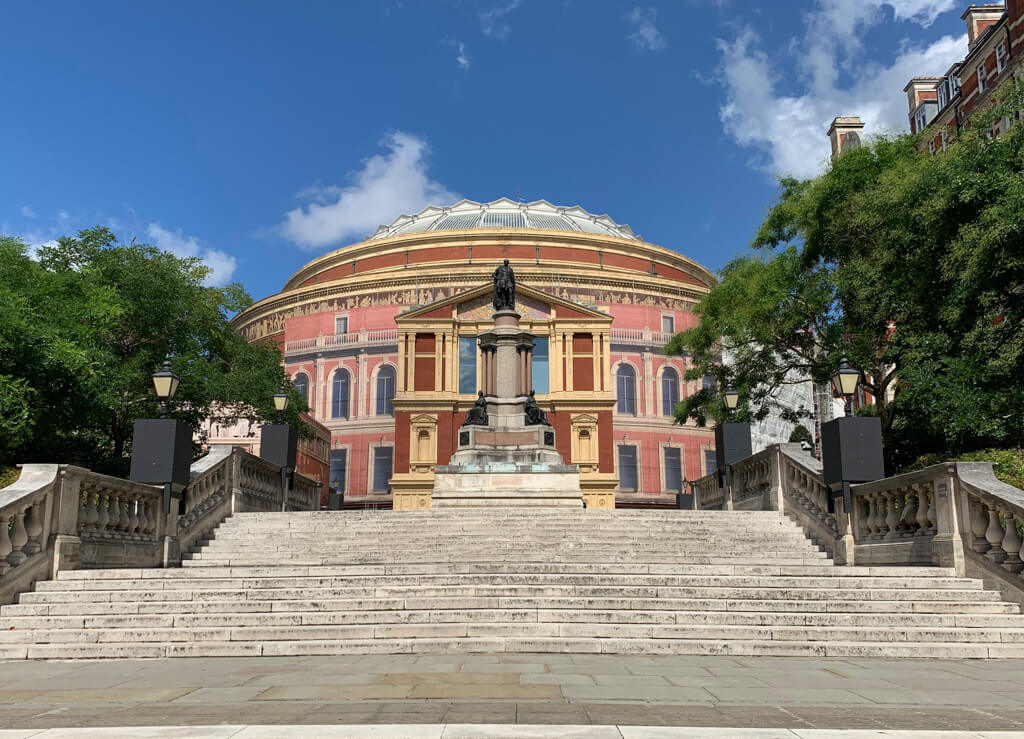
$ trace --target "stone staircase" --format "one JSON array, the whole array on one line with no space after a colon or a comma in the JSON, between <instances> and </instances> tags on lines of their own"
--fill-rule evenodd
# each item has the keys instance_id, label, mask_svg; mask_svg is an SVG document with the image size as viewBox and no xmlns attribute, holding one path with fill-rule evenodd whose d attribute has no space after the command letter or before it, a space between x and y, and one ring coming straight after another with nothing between
<instances>
[{"instance_id":1,"label":"stone staircase","mask_svg":"<svg viewBox=\"0 0 1024 739\"><path fill-rule=\"evenodd\" d=\"M374 653L591 653L963 658L1024 657L1024 615L977 580L955 577L950 568L837 567L791 521L774 512L528 509L505 507L396 512L244 513L225 520L208 543L176 569L63 571L55 581L40 582L16 604L0 608L0 658L138 658L171 656L318 655Z\"/></svg>"}]
</instances>

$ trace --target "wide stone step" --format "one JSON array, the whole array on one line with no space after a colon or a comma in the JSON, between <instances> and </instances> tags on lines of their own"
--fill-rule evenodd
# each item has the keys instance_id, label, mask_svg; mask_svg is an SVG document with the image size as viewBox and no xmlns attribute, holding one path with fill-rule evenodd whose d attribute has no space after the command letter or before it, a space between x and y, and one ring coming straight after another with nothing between
<instances>
[{"instance_id":1,"label":"wide stone step","mask_svg":"<svg viewBox=\"0 0 1024 739\"><path fill-rule=\"evenodd\" d=\"M96 616L7 616L0 618L0 631L8 633L25 633L37 630L68 629L212 628L441 623L566 623L783 626L859 628L921 628L1024 629L1024 616L899 613L872 614L699 611L648 610L486 609L438 610L387 610L329 612L255 613L148 614Z\"/></svg>"},{"instance_id":2,"label":"wide stone step","mask_svg":"<svg viewBox=\"0 0 1024 739\"><path fill-rule=\"evenodd\" d=\"M982 589L982 580L950 577L944 578L807 576L803 577L724 575L596 574L506 574L353 575L329 577L294 576L286 577L224 578L203 578L200 583L182 579L156 581L152 579L130 578L111 580L42 581L36 584L35 592L67 592L176 590L200 587L204 589L247 590L310 588L422 586L511 585L564 585L668 587L821 588L867 588L944 589Z\"/></svg>"},{"instance_id":3,"label":"wide stone step","mask_svg":"<svg viewBox=\"0 0 1024 739\"><path fill-rule=\"evenodd\" d=\"M99 644L52 644L0 646L0 659L66 659L243 656L295 656L381 654L565 653L570 654L648 654L870 658L917 658L950 659L1017 657L1024 655L1024 646L1009 644L996 644L860 642L813 642L691 639L644 639L536 637L502 638L408 639L360 639L312 641L229 642L188 642L141 644L126 642Z\"/></svg>"},{"instance_id":4,"label":"wide stone step","mask_svg":"<svg viewBox=\"0 0 1024 739\"><path fill-rule=\"evenodd\" d=\"M183 579L289 577L323 577L381 575L487 574L615 574L722 575L799 577L803 576L856 578L871 577L955 578L953 568L930 567L836 566L826 562L816 562L811 565L784 566L759 564L738 565L670 564L652 564L641 561L624 563L592 563L440 562L413 564L387 564L311 566L260 566L208 567L191 571L177 568L151 569L62 570L58 575L59 582L83 580L94 581L136 579L152 580Z\"/></svg>"},{"instance_id":5,"label":"wide stone step","mask_svg":"<svg viewBox=\"0 0 1024 739\"><path fill-rule=\"evenodd\" d=\"M535 622L474 623L435 623L359 625L205 628L38 629L24 632L0 631L0 644L40 643L183 642L227 642L308 641L354 639L403 639L543 637L652 639L794 641L798 642L835 641L936 642L1024 644L1024 629L908 628L887 630L855 628L788 626L621 624Z\"/></svg>"}]
</instances>

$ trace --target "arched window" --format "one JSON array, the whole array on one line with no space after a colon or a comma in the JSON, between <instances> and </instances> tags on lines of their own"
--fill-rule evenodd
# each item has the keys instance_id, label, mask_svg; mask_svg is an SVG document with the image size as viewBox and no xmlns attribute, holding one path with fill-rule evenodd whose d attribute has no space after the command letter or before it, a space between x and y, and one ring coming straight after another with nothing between
<instances>
[{"instance_id":1,"label":"arched window","mask_svg":"<svg viewBox=\"0 0 1024 739\"><path fill-rule=\"evenodd\" d=\"M662 411L664 416L674 416L674 410L679 401L679 379L678 374L675 369L669 367L664 370L662 374Z\"/></svg>"},{"instance_id":2,"label":"arched window","mask_svg":"<svg viewBox=\"0 0 1024 739\"><path fill-rule=\"evenodd\" d=\"M293 384L295 388L306 402L309 403L309 397L308 393L309 389L309 376L300 371L293 379Z\"/></svg>"},{"instance_id":3,"label":"arched window","mask_svg":"<svg viewBox=\"0 0 1024 739\"><path fill-rule=\"evenodd\" d=\"M627 414L636 415L636 377L634 369L629 364L621 364L616 373L617 399L617 412L621 414Z\"/></svg>"},{"instance_id":4,"label":"arched window","mask_svg":"<svg viewBox=\"0 0 1024 739\"><path fill-rule=\"evenodd\" d=\"M349 418L349 407L350 385L349 372L344 369L339 369L334 373L332 385L331 418Z\"/></svg>"},{"instance_id":5,"label":"arched window","mask_svg":"<svg viewBox=\"0 0 1024 739\"><path fill-rule=\"evenodd\" d=\"M396 380L396 373L394 367L387 365L381 368L377 374L376 387L376 415L394 415L393 400L395 394Z\"/></svg>"}]
</instances>

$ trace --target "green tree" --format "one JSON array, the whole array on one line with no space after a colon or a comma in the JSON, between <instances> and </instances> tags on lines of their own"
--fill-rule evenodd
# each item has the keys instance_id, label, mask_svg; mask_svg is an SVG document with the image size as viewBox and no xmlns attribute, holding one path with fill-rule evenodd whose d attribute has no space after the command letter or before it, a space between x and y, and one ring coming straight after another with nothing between
<instances>
[{"instance_id":1,"label":"green tree","mask_svg":"<svg viewBox=\"0 0 1024 739\"><path fill-rule=\"evenodd\" d=\"M111 231L97 227L60 240L30 257L27 246L15 238L0 237L0 443L0 462L61 461L119 473L126 472L134 419L160 414L149 377L168 353L181 383L170 414L195 424L214 413L221 417L275 419L272 397L285 380L279 348L271 344L251 345L229 324L229 316L252 302L238 283L219 289L204 285L208 270L199 259L178 257L143 244L118 245ZM307 409L304 400L293 390L287 420L298 424L298 414Z\"/></svg>"},{"instance_id":2,"label":"green tree","mask_svg":"<svg viewBox=\"0 0 1024 739\"><path fill-rule=\"evenodd\" d=\"M806 378L825 383L843 355L866 374L863 386L877 402L865 412L879 415L892 468L928 451L949 453L1022 439L1024 400L1024 168L1024 126L1018 124L995 139L989 135L992 123L1024 107L1022 89L1013 88L1002 102L976 119L947 152L934 156L921 155L912 136L882 137L836 158L824 174L811 180L782 179L779 198L752 242L758 253L737 259L722 269L721 281L699 305L700 325L671 339L666 351L693 357L692 379L709 373L740 390L744 404L739 417L763 418L777 386ZM723 418L721 402L704 390L680 403L676 420Z\"/></svg>"}]
</instances>

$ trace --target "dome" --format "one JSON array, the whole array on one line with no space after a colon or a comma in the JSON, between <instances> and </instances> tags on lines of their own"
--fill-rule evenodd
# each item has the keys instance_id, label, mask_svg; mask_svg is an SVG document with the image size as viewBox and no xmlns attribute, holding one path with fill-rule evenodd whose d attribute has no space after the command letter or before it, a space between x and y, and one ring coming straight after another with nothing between
<instances>
[{"instance_id":1,"label":"dome","mask_svg":"<svg viewBox=\"0 0 1024 739\"><path fill-rule=\"evenodd\" d=\"M503 198L487 203L463 200L449 207L428 206L414 215L401 215L389 225L382 225L368 238L376 239L422 232L486 228L540 229L588 233L634 240L640 240L627 225L618 224L606 215L595 216L578 206L559 207L542 200L524 203Z\"/></svg>"}]
</instances>

